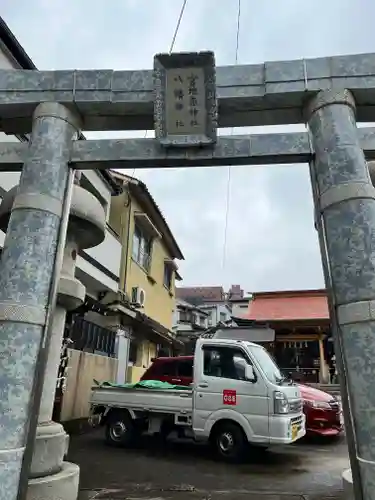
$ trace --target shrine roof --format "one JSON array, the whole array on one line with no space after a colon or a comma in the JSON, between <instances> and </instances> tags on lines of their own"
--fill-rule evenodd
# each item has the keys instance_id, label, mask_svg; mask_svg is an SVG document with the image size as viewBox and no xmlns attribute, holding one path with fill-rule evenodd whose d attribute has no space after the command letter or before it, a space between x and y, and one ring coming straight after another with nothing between
<instances>
[{"instance_id":1,"label":"shrine roof","mask_svg":"<svg viewBox=\"0 0 375 500\"><path fill-rule=\"evenodd\" d=\"M245 317L252 320L268 322L277 321L282 321L325 320L329 319L329 313L326 290L304 290L300 291L289 291L267 292L253 293L253 300L250 301L248 311Z\"/></svg>"}]
</instances>

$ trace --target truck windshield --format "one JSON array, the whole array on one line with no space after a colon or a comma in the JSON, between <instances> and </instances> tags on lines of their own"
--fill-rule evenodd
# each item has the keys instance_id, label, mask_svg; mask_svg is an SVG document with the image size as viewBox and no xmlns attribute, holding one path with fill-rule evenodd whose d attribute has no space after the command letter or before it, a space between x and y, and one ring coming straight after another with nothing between
<instances>
[{"instance_id":1,"label":"truck windshield","mask_svg":"<svg viewBox=\"0 0 375 500\"><path fill-rule=\"evenodd\" d=\"M263 347L250 344L247 345L249 349L260 365L264 373L269 381L273 383L278 384L282 383L285 379L280 370L273 359L267 351Z\"/></svg>"}]
</instances>

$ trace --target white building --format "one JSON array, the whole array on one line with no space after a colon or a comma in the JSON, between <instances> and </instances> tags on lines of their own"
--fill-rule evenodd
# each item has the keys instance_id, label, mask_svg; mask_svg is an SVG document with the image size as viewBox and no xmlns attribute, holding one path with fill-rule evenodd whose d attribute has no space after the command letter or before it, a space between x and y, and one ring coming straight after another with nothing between
<instances>
[{"instance_id":1,"label":"white building","mask_svg":"<svg viewBox=\"0 0 375 500\"><path fill-rule=\"evenodd\" d=\"M252 297L243 297L245 298L231 299L230 302L232 314L232 317L237 318L246 317L248 313L249 305L251 298Z\"/></svg>"},{"instance_id":2,"label":"white building","mask_svg":"<svg viewBox=\"0 0 375 500\"><path fill-rule=\"evenodd\" d=\"M76 277L85 285L87 296L95 301L106 291L118 291L121 252L121 245L117 237L107 224L105 239L103 243L92 249L81 251L77 259L77 266ZM37 69L15 37L1 17L0 18L0 69ZM111 197L115 190L115 184L108 172L86 171L82 173L80 185L94 194L101 202L106 212L108 219ZM0 177L0 197L19 182L20 174L13 172L1 172ZM28 136L9 136L0 131L0 141L28 141ZM0 230L0 248L3 244L6 235Z\"/></svg>"},{"instance_id":3,"label":"white building","mask_svg":"<svg viewBox=\"0 0 375 500\"><path fill-rule=\"evenodd\" d=\"M194 305L182 299L176 298L176 307L173 316L173 330L175 333L177 339L183 342L183 346L180 345L179 352L188 355L194 352L195 343L197 339L209 326L210 313L199 306Z\"/></svg>"},{"instance_id":4,"label":"white building","mask_svg":"<svg viewBox=\"0 0 375 500\"><path fill-rule=\"evenodd\" d=\"M197 306L195 306L181 299L176 299L176 308L174 312L173 327L174 332L178 335L188 334L192 332L196 332L198 333L208 328L208 323L209 313L203 309Z\"/></svg>"},{"instance_id":5,"label":"white building","mask_svg":"<svg viewBox=\"0 0 375 500\"><path fill-rule=\"evenodd\" d=\"M231 310L228 304L220 301L221 302L211 302L200 304L199 307L207 313L208 317L208 325L209 327L217 325L219 323L226 323L230 321L232 315Z\"/></svg>"},{"instance_id":6,"label":"white building","mask_svg":"<svg viewBox=\"0 0 375 500\"><path fill-rule=\"evenodd\" d=\"M230 321L232 316L230 304L227 299L227 295L221 286L202 286L198 287L182 287L176 288L176 297L193 305L197 306L207 314L207 324L209 328L216 325L220 322L225 323Z\"/></svg>"}]
</instances>

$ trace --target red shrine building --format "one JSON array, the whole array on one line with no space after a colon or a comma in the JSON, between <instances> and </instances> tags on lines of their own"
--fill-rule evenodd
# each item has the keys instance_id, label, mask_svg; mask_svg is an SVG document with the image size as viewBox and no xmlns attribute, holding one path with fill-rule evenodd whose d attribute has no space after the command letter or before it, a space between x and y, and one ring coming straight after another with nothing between
<instances>
[{"instance_id":1,"label":"red shrine building","mask_svg":"<svg viewBox=\"0 0 375 500\"><path fill-rule=\"evenodd\" d=\"M247 313L242 316L244 322L250 320L251 324L265 324L275 331L274 343L268 346L273 353L279 366L285 373L302 382L319 383L330 383L330 376L331 360L334 355L326 290L285 291L253 293L249 303Z\"/></svg>"}]
</instances>

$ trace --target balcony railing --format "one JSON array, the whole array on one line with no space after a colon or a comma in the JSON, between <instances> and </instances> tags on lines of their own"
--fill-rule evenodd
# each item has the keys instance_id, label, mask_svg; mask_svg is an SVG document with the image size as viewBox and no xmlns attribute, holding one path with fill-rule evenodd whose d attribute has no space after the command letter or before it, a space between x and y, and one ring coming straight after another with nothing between
<instances>
[{"instance_id":1,"label":"balcony railing","mask_svg":"<svg viewBox=\"0 0 375 500\"><path fill-rule=\"evenodd\" d=\"M73 319L72 324L66 333L72 341L71 348L97 354L102 354L111 357L115 357L116 341L116 332L104 328L86 320L78 316Z\"/></svg>"},{"instance_id":2,"label":"balcony railing","mask_svg":"<svg viewBox=\"0 0 375 500\"><path fill-rule=\"evenodd\" d=\"M193 313L189 311L180 311L179 314L178 319L178 323L183 324L185 324L201 328L206 328L207 326L207 322L205 321L201 321L200 317L198 317Z\"/></svg>"}]
</instances>

